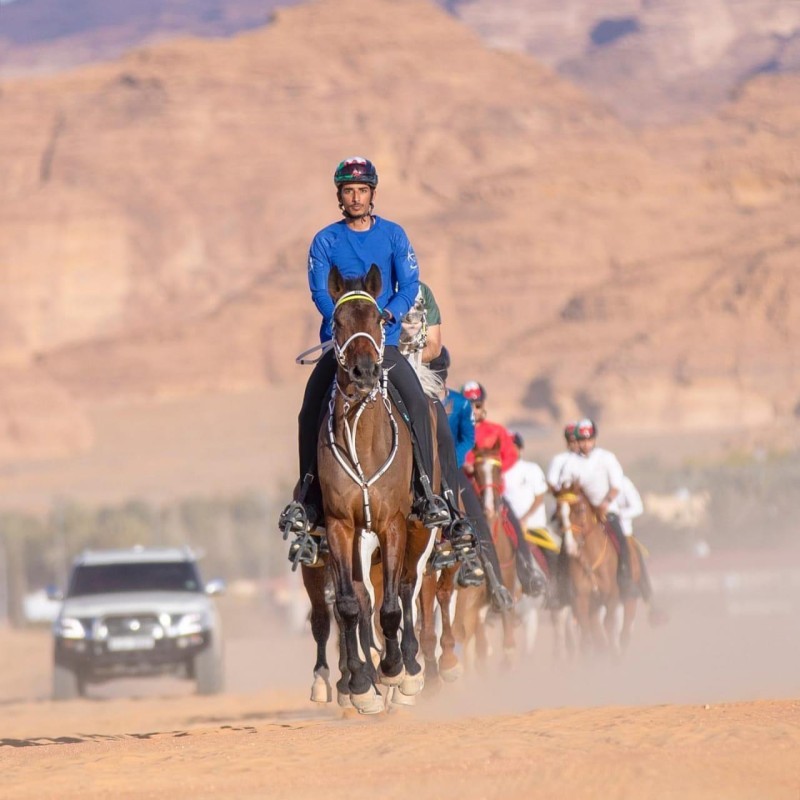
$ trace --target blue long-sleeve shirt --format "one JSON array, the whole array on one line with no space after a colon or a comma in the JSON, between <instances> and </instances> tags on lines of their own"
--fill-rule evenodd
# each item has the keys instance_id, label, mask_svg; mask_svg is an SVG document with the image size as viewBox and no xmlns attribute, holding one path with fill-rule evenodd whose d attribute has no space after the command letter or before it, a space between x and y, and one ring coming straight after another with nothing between
<instances>
[{"instance_id":1,"label":"blue long-sleeve shirt","mask_svg":"<svg viewBox=\"0 0 800 800\"><path fill-rule=\"evenodd\" d=\"M373 263L379 267L382 277L382 291L377 300L380 307L391 312L393 321L385 326L386 344L397 345L401 334L401 320L414 303L419 287L419 272L415 253L402 227L383 218L376 217L369 231L356 232L348 228L344 220L332 224L321 230L314 238L310 247L308 263L308 278L313 300L323 318L320 330L321 342L332 338L331 322L335 307L328 290L328 278L332 266L336 265L344 278L364 277Z\"/></svg>"},{"instance_id":2,"label":"blue long-sleeve shirt","mask_svg":"<svg viewBox=\"0 0 800 800\"><path fill-rule=\"evenodd\" d=\"M468 453L475 446L475 428L472 408L470 403L461 393L451 389L447 389L444 404L454 441L458 466L462 467Z\"/></svg>"}]
</instances>

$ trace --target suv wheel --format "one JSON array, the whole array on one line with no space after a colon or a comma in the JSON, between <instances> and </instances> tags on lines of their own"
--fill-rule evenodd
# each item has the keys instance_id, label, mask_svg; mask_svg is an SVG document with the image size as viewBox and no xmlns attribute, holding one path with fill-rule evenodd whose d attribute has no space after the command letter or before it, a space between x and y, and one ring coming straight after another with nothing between
<instances>
[{"instance_id":1,"label":"suv wheel","mask_svg":"<svg viewBox=\"0 0 800 800\"><path fill-rule=\"evenodd\" d=\"M66 666L56 663L53 670L53 699L57 701L75 699L85 695L85 690L83 681L78 673Z\"/></svg>"},{"instance_id":2,"label":"suv wheel","mask_svg":"<svg viewBox=\"0 0 800 800\"><path fill-rule=\"evenodd\" d=\"M194 658L193 673L196 683L197 694L210 695L220 693L223 688L223 667L221 654L212 646L203 650Z\"/></svg>"}]
</instances>

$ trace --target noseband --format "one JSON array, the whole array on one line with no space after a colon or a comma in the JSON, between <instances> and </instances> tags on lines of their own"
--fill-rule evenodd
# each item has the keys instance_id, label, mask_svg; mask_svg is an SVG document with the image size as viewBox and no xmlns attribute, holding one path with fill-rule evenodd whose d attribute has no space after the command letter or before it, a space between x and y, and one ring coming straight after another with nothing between
<instances>
[{"instance_id":1,"label":"noseband","mask_svg":"<svg viewBox=\"0 0 800 800\"><path fill-rule=\"evenodd\" d=\"M378 356L377 363L381 365L383 360L386 336L384 326L381 322L381 340L379 344L372 335L364 331L360 331L353 334L340 346L336 339L335 332L336 325L335 320L336 310L344 303L357 300L367 301L379 308L377 301L369 293L359 290L344 293L335 304L332 325L334 329L333 345L334 353L338 363L346 369L346 350L352 342L359 338L366 338L374 347Z\"/></svg>"}]
</instances>

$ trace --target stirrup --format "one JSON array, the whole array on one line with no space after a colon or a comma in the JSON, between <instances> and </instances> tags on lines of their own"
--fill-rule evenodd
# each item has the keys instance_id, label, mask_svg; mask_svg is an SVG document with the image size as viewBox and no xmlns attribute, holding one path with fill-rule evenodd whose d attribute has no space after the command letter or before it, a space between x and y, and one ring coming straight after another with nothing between
<instances>
[{"instance_id":1,"label":"stirrup","mask_svg":"<svg viewBox=\"0 0 800 800\"><path fill-rule=\"evenodd\" d=\"M319 565L322 557L328 554L327 537L321 533L314 535L307 531L300 532L289 546L288 559L292 564L292 572L296 571L298 564L313 567Z\"/></svg>"},{"instance_id":2,"label":"stirrup","mask_svg":"<svg viewBox=\"0 0 800 800\"><path fill-rule=\"evenodd\" d=\"M476 549L477 540L474 529L470 521L465 517L458 517L453 520L448 532L448 537L455 548L469 548Z\"/></svg>"},{"instance_id":3,"label":"stirrup","mask_svg":"<svg viewBox=\"0 0 800 800\"><path fill-rule=\"evenodd\" d=\"M437 544L430 559L430 565L432 569L437 570L446 569L455 565L458 560L457 554L450 543L445 540L441 543Z\"/></svg>"},{"instance_id":4,"label":"stirrup","mask_svg":"<svg viewBox=\"0 0 800 800\"><path fill-rule=\"evenodd\" d=\"M419 509L419 516L423 524L426 528L430 528L446 526L451 522L452 518L447 504L443 498L433 493L429 478L425 475L421 475L419 479L420 485L422 486L423 494L417 502Z\"/></svg>"},{"instance_id":5,"label":"stirrup","mask_svg":"<svg viewBox=\"0 0 800 800\"><path fill-rule=\"evenodd\" d=\"M298 534L307 533L311 528L308 513L305 507L299 501L291 501L281 513L279 520L279 528L282 532L284 541L288 538L289 533L294 533Z\"/></svg>"},{"instance_id":6,"label":"stirrup","mask_svg":"<svg viewBox=\"0 0 800 800\"><path fill-rule=\"evenodd\" d=\"M458 558L462 562L456 577L456 581L461 587L476 586L480 586L484 583L485 577L485 573L473 548L471 551L467 550L463 550L458 553Z\"/></svg>"}]
</instances>

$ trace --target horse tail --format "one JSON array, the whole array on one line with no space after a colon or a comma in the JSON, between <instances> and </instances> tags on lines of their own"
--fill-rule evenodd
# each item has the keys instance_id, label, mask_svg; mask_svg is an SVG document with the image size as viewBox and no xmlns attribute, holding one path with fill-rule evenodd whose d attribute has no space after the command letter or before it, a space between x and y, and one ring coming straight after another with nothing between
<instances>
[{"instance_id":1,"label":"horse tail","mask_svg":"<svg viewBox=\"0 0 800 800\"><path fill-rule=\"evenodd\" d=\"M426 365L421 362L415 364L415 360L411 360L424 391L427 396L435 400L440 398L444 390L444 383L440 376Z\"/></svg>"}]
</instances>

